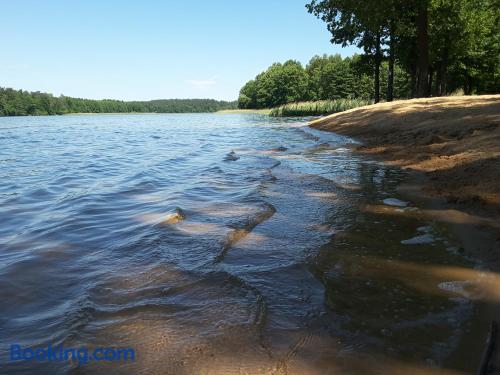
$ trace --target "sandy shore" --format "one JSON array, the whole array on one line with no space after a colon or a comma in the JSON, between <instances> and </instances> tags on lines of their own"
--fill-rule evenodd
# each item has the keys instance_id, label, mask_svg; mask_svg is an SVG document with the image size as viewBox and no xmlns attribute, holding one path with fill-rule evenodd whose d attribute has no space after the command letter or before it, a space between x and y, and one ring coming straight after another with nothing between
<instances>
[{"instance_id":1,"label":"sandy shore","mask_svg":"<svg viewBox=\"0 0 500 375\"><path fill-rule=\"evenodd\" d=\"M312 122L312 127L350 136L361 141L364 145L359 147L359 151L370 154L389 163L424 173L429 179L425 190L435 195L446 198L448 202L468 205L468 209L479 208L496 214L500 213L500 95L488 95L488 96L452 97L406 100L367 106L325 117Z\"/></svg>"},{"instance_id":2,"label":"sandy shore","mask_svg":"<svg viewBox=\"0 0 500 375\"><path fill-rule=\"evenodd\" d=\"M412 178L400 188L401 193L421 203L432 220L449 224L456 236L460 238L467 253L483 261L488 269L500 273L500 164L500 95L447 97L408 100L366 106L321 118L311 122L310 126L321 130L334 132L352 137L363 143L354 147L357 151L409 171Z\"/></svg>"},{"instance_id":3,"label":"sandy shore","mask_svg":"<svg viewBox=\"0 0 500 375\"><path fill-rule=\"evenodd\" d=\"M367 106L321 118L310 123L312 127L349 136L362 143L354 147L357 151L409 171L410 179L398 189L403 196L412 200L421 208L421 214L454 235L462 244L460 251L476 260L479 268L469 272L479 272L475 281L477 290L480 295L476 300L476 310L469 331L464 333L455 357L470 358L471 343L482 350L491 320L500 320L500 297L491 295L487 290L500 290L500 95L467 97L449 97L400 101ZM496 365L500 365L500 351L497 347L492 360ZM498 337L496 345L500 346Z\"/></svg>"}]
</instances>

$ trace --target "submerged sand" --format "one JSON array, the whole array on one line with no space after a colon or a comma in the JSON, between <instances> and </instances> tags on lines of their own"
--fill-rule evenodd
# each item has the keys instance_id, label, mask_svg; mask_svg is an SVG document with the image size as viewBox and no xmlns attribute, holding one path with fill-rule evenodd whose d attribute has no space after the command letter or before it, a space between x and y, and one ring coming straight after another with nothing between
<instances>
[{"instance_id":1,"label":"submerged sand","mask_svg":"<svg viewBox=\"0 0 500 375\"><path fill-rule=\"evenodd\" d=\"M450 203L457 203L470 210L480 209L496 216L500 211L500 95L484 95L417 99L382 103L358 108L318 119L311 123L312 127L349 136L362 141L362 146L357 147L360 152L370 154L391 164L425 173L429 178L424 188L426 192L445 198Z\"/></svg>"}]
</instances>

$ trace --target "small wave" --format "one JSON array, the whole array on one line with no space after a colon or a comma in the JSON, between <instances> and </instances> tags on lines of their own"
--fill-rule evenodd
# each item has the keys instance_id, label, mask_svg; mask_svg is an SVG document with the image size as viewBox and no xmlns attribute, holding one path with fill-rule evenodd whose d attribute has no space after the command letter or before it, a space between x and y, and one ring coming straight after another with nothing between
<instances>
[{"instance_id":1,"label":"small wave","mask_svg":"<svg viewBox=\"0 0 500 375\"><path fill-rule=\"evenodd\" d=\"M406 240L402 240L400 244L409 245L420 245L429 244L435 242L435 238L431 235L430 234L426 234L424 235L420 235Z\"/></svg>"},{"instance_id":2,"label":"small wave","mask_svg":"<svg viewBox=\"0 0 500 375\"><path fill-rule=\"evenodd\" d=\"M453 293L465 298L469 300L473 300L480 299L483 294L477 282L467 280L463 281L453 281L441 282L438 286L441 290Z\"/></svg>"},{"instance_id":3,"label":"small wave","mask_svg":"<svg viewBox=\"0 0 500 375\"><path fill-rule=\"evenodd\" d=\"M269 169L272 169L280 165L281 163L281 161L276 161L274 164L269 167Z\"/></svg>"},{"instance_id":4,"label":"small wave","mask_svg":"<svg viewBox=\"0 0 500 375\"><path fill-rule=\"evenodd\" d=\"M223 324L220 320L221 314L225 314L226 320L252 326L255 333L260 337L266 323L267 303L265 298L259 289L237 276L225 271L210 271L206 273L190 272L162 265L149 270L142 271L135 275L126 275L110 277L105 283L98 286L92 290L93 309L90 317L84 317L83 329L90 318L96 322L105 330L114 329L107 322L119 320L121 324L132 321L139 315L151 317L152 321L162 321L166 318L176 316L189 322L200 319L200 312L205 321L210 323L203 328L209 332ZM233 308L227 310L228 302L235 303ZM181 327L172 327L173 330Z\"/></svg>"},{"instance_id":5,"label":"small wave","mask_svg":"<svg viewBox=\"0 0 500 375\"><path fill-rule=\"evenodd\" d=\"M409 203L398 199L396 198L387 198L383 200L383 203L386 205L398 207L404 207L408 206Z\"/></svg>"},{"instance_id":6,"label":"small wave","mask_svg":"<svg viewBox=\"0 0 500 375\"><path fill-rule=\"evenodd\" d=\"M307 151L320 151L322 150L331 148L331 146L329 143L325 142L321 142L321 143L316 144L311 147L307 148Z\"/></svg>"},{"instance_id":7,"label":"small wave","mask_svg":"<svg viewBox=\"0 0 500 375\"><path fill-rule=\"evenodd\" d=\"M239 158L234 151L231 151L225 156L224 161L235 161L239 159Z\"/></svg>"},{"instance_id":8,"label":"small wave","mask_svg":"<svg viewBox=\"0 0 500 375\"><path fill-rule=\"evenodd\" d=\"M151 224L160 225L170 225L175 224L181 221L185 220L186 216L185 212L180 208L176 207L172 213L165 214L163 213L156 213L142 214L135 217L137 221Z\"/></svg>"},{"instance_id":9,"label":"small wave","mask_svg":"<svg viewBox=\"0 0 500 375\"><path fill-rule=\"evenodd\" d=\"M423 233L428 233L432 232L432 227L430 226L422 226L417 228L417 231Z\"/></svg>"},{"instance_id":10,"label":"small wave","mask_svg":"<svg viewBox=\"0 0 500 375\"><path fill-rule=\"evenodd\" d=\"M304 136L304 138L311 140L318 141L320 140L320 137L313 134L303 129L303 126L299 127L294 128L294 130L300 133Z\"/></svg>"},{"instance_id":11,"label":"small wave","mask_svg":"<svg viewBox=\"0 0 500 375\"><path fill-rule=\"evenodd\" d=\"M233 274L229 273L225 271L217 271L208 275L213 275L217 276L219 273L225 277L232 284L237 287L241 289L247 290L256 296L256 306L255 315L252 321L252 325L261 331L265 325L266 318L267 312L267 303L265 298L261 292L255 287L241 278Z\"/></svg>"},{"instance_id":12,"label":"small wave","mask_svg":"<svg viewBox=\"0 0 500 375\"><path fill-rule=\"evenodd\" d=\"M268 151L277 152L284 152L288 150L288 148L283 146L278 146L280 147L273 148Z\"/></svg>"},{"instance_id":13,"label":"small wave","mask_svg":"<svg viewBox=\"0 0 500 375\"><path fill-rule=\"evenodd\" d=\"M167 215L161 223L162 224L174 224L179 222L185 219L186 217L185 213L184 212L181 208L177 207L176 207L174 211L176 211L174 213Z\"/></svg>"},{"instance_id":14,"label":"small wave","mask_svg":"<svg viewBox=\"0 0 500 375\"><path fill-rule=\"evenodd\" d=\"M269 203L265 203L262 207L263 209L254 216L249 216L239 223L232 226L233 230L227 235L225 240L224 240L222 249L220 253L214 259L213 263L220 263L224 258L230 249L232 247L239 241L243 238L247 236L256 226L273 216L276 211L275 207Z\"/></svg>"}]
</instances>

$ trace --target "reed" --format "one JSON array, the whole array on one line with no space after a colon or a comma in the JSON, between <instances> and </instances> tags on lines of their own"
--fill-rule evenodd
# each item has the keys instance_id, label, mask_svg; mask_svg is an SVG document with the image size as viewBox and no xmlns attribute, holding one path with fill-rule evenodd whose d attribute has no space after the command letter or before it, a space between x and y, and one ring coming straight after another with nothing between
<instances>
[{"instance_id":1,"label":"reed","mask_svg":"<svg viewBox=\"0 0 500 375\"><path fill-rule=\"evenodd\" d=\"M278 117L291 116L313 116L326 115L344 111L358 107L372 104L371 101L359 99L338 99L334 100L329 100L313 101L289 103L273 108L270 113L270 116Z\"/></svg>"}]
</instances>

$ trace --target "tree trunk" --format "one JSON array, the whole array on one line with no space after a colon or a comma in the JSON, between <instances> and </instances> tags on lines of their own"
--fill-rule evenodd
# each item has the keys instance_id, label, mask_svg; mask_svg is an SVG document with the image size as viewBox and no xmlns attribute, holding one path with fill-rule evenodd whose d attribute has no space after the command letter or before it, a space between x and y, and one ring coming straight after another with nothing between
<instances>
[{"instance_id":1,"label":"tree trunk","mask_svg":"<svg viewBox=\"0 0 500 375\"><path fill-rule=\"evenodd\" d=\"M441 79L440 92L440 96L446 95L447 93L447 63L442 65Z\"/></svg>"},{"instance_id":2,"label":"tree trunk","mask_svg":"<svg viewBox=\"0 0 500 375\"><path fill-rule=\"evenodd\" d=\"M387 101L389 102L393 101L394 93L394 47L393 34L393 30L392 25L390 29L389 42L389 51L388 68L388 72L387 95Z\"/></svg>"},{"instance_id":3,"label":"tree trunk","mask_svg":"<svg viewBox=\"0 0 500 375\"><path fill-rule=\"evenodd\" d=\"M377 33L376 38L375 64L374 90L375 95L374 96L374 100L377 104L380 100L380 67L381 63L380 42L380 33Z\"/></svg>"},{"instance_id":4,"label":"tree trunk","mask_svg":"<svg viewBox=\"0 0 500 375\"><path fill-rule=\"evenodd\" d=\"M448 50L446 47L443 52L442 60L440 65L438 74L439 76L439 81L438 94L439 96L446 95L446 89L447 91L446 84L447 76L448 54Z\"/></svg>"},{"instance_id":5,"label":"tree trunk","mask_svg":"<svg viewBox=\"0 0 500 375\"><path fill-rule=\"evenodd\" d=\"M466 81L464 93L466 95L471 95L473 90L472 89L472 77L470 75L466 75Z\"/></svg>"},{"instance_id":6,"label":"tree trunk","mask_svg":"<svg viewBox=\"0 0 500 375\"><path fill-rule=\"evenodd\" d=\"M427 3L425 0L418 10L417 23L417 45L418 57L417 80L418 78L417 87L417 97L425 97L428 93L428 74L429 56L428 23L428 14Z\"/></svg>"},{"instance_id":7,"label":"tree trunk","mask_svg":"<svg viewBox=\"0 0 500 375\"><path fill-rule=\"evenodd\" d=\"M426 97L427 96L431 96L432 92L433 80L434 76L434 72L433 68L429 68L428 77L428 89Z\"/></svg>"},{"instance_id":8,"label":"tree trunk","mask_svg":"<svg viewBox=\"0 0 500 375\"><path fill-rule=\"evenodd\" d=\"M416 97L417 89L417 70L416 65L414 62L411 67L411 98L415 98Z\"/></svg>"},{"instance_id":9,"label":"tree trunk","mask_svg":"<svg viewBox=\"0 0 500 375\"><path fill-rule=\"evenodd\" d=\"M441 96L442 78L442 64L443 66L442 60L440 63L439 61L436 71L436 81L434 90L433 95L436 96Z\"/></svg>"}]
</instances>

